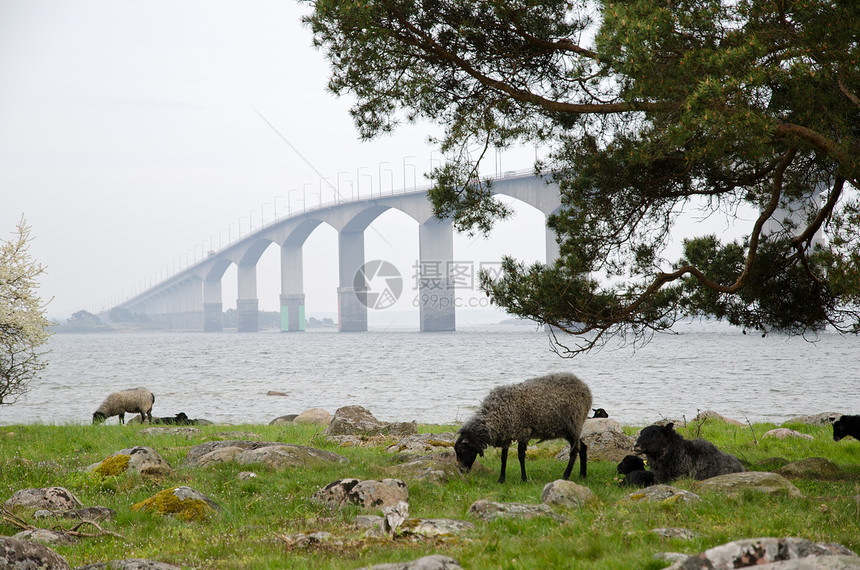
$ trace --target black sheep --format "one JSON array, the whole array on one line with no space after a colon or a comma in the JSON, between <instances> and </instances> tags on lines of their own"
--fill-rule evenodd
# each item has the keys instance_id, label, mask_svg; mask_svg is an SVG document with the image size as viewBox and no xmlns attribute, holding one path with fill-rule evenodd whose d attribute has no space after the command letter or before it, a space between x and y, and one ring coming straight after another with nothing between
<instances>
[{"instance_id":1,"label":"black sheep","mask_svg":"<svg viewBox=\"0 0 860 570\"><path fill-rule=\"evenodd\" d=\"M592 409L593 413L595 414L591 417L594 418L609 418L609 415L604 408L598 408L596 409Z\"/></svg>"},{"instance_id":2,"label":"black sheep","mask_svg":"<svg viewBox=\"0 0 860 570\"><path fill-rule=\"evenodd\" d=\"M860 415L842 415L841 417L833 422L833 439L837 442L847 436L851 436L856 439L860 439Z\"/></svg>"},{"instance_id":3,"label":"black sheep","mask_svg":"<svg viewBox=\"0 0 860 570\"><path fill-rule=\"evenodd\" d=\"M621 485L645 487L654 484L654 474L645 469L645 462L639 457L632 455L626 455L617 466L617 472L625 477Z\"/></svg>"},{"instance_id":4,"label":"black sheep","mask_svg":"<svg viewBox=\"0 0 860 570\"><path fill-rule=\"evenodd\" d=\"M656 425L648 426L641 431L634 447L636 453L644 453L656 483L667 483L679 478L689 477L699 480L730 473L741 472L745 470L737 458L721 451L711 443L703 439L687 440L674 431L674 424L670 423L664 426Z\"/></svg>"},{"instance_id":5,"label":"black sheep","mask_svg":"<svg viewBox=\"0 0 860 570\"><path fill-rule=\"evenodd\" d=\"M158 417L152 418L151 423L154 424L190 425L195 424L195 420L189 419L187 415L183 412L179 412L175 417Z\"/></svg>"}]
</instances>

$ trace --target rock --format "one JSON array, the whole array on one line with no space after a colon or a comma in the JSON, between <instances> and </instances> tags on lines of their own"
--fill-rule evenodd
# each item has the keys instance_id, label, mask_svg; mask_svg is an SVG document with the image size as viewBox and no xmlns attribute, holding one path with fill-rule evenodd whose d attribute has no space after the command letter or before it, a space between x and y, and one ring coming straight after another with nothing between
<instances>
[{"instance_id":1,"label":"rock","mask_svg":"<svg viewBox=\"0 0 860 570\"><path fill-rule=\"evenodd\" d=\"M391 563L375 565L370 567L365 567L358 570L462 570L462 568L455 559L441 555L431 555L413 561L402 563Z\"/></svg>"},{"instance_id":2,"label":"rock","mask_svg":"<svg viewBox=\"0 0 860 570\"><path fill-rule=\"evenodd\" d=\"M261 463L275 469L280 469L286 467L307 467L333 463L345 464L350 462L348 458L329 452L306 446L290 444L281 444L245 450L235 456L235 461L241 465Z\"/></svg>"},{"instance_id":3,"label":"rock","mask_svg":"<svg viewBox=\"0 0 860 570\"><path fill-rule=\"evenodd\" d=\"M288 394L284 392L279 391L269 390L266 395L269 396L276 396L283 397L288 396Z\"/></svg>"},{"instance_id":4,"label":"rock","mask_svg":"<svg viewBox=\"0 0 860 570\"><path fill-rule=\"evenodd\" d=\"M741 426L747 425L740 421L728 418L714 411L708 410L697 414L693 421L696 422L702 422L706 420L713 420L723 422L730 425Z\"/></svg>"},{"instance_id":5,"label":"rock","mask_svg":"<svg viewBox=\"0 0 860 570\"><path fill-rule=\"evenodd\" d=\"M620 462L627 454L633 454L633 447L636 439L613 429L607 431L593 432L581 438L588 447L588 460L609 461L615 463ZM566 445L556 456L556 460L565 462L569 461L570 446ZM603 422L615 421L610 419L595 419L586 421Z\"/></svg>"},{"instance_id":6,"label":"rock","mask_svg":"<svg viewBox=\"0 0 860 570\"><path fill-rule=\"evenodd\" d=\"M621 424L616 420L608 418L587 418L584 423L581 435L582 438L593 434L611 432L621 434L623 434L623 429Z\"/></svg>"},{"instance_id":7,"label":"rock","mask_svg":"<svg viewBox=\"0 0 860 570\"><path fill-rule=\"evenodd\" d=\"M153 448L142 446L137 446L118 451L101 462L88 466L85 471L104 476L116 476L127 471L137 472L145 476L165 476L172 473L172 468Z\"/></svg>"},{"instance_id":8,"label":"rock","mask_svg":"<svg viewBox=\"0 0 860 570\"><path fill-rule=\"evenodd\" d=\"M592 491L586 487L577 484L571 481L561 480L557 480L549 483L543 488L541 499L544 504L569 508L580 508L588 502L593 501L597 498Z\"/></svg>"},{"instance_id":9,"label":"rock","mask_svg":"<svg viewBox=\"0 0 860 570\"><path fill-rule=\"evenodd\" d=\"M256 449L261 447L284 444L280 442L254 441L242 440L228 440L226 441L211 441L200 444L193 447L188 451L184 464L188 467L199 467L210 463L217 462L231 461L240 452L249 449ZM206 457L210 453L222 450L227 450L223 455ZM240 451L237 451L228 448L235 448ZM225 458L232 454L229 460ZM220 457L217 459L212 459L216 457Z\"/></svg>"},{"instance_id":10,"label":"rock","mask_svg":"<svg viewBox=\"0 0 860 570\"><path fill-rule=\"evenodd\" d=\"M313 495L314 499L335 508L339 508L348 504L352 504L367 508L374 508L381 509L395 506L399 502L408 502L408 489L404 482L397 479L371 480L361 481L357 479L343 479L331 483Z\"/></svg>"},{"instance_id":11,"label":"rock","mask_svg":"<svg viewBox=\"0 0 860 570\"><path fill-rule=\"evenodd\" d=\"M199 434L200 430L198 428L188 427L154 427L142 429L137 433L148 436L180 436L189 439Z\"/></svg>"},{"instance_id":12,"label":"rock","mask_svg":"<svg viewBox=\"0 0 860 570\"><path fill-rule=\"evenodd\" d=\"M642 501L660 503L671 503L678 502L691 503L700 501L701 497L694 493L666 485L653 485L633 492L620 501L628 501L637 502Z\"/></svg>"},{"instance_id":13,"label":"rock","mask_svg":"<svg viewBox=\"0 0 860 570\"><path fill-rule=\"evenodd\" d=\"M377 435L381 434L406 435L417 433L417 422L410 422L388 423L379 421L366 409L361 406L354 405L339 408L323 434L327 436L346 435Z\"/></svg>"},{"instance_id":14,"label":"rock","mask_svg":"<svg viewBox=\"0 0 860 570\"><path fill-rule=\"evenodd\" d=\"M256 473L249 471L243 471L239 473L238 472L237 477L241 480L246 480L250 479L255 478L257 477Z\"/></svg>"},{"instance_id":15,"label":"rock","mask_svg":"<svg viewBox=\"0 0 860 570\"><path fill-rule=\"evenodd\" d=\"M42 569L57 570L71 570L70 566L64 558L43 544L14 538L6 536L0 536L0 568L19 570L38 570Z\"/></svg>"},{"instance_id":16,"label":"rock","mask_svg":"<svg viewBox=\"0 0 860 570\"><path fill-rule=\"evenodd\" d=\"M73 494L68 490L62 487L47 487L45 488L33 488L20 490L14 493L11 498L5 502L5 506L12 509L18 507L38 509L47 509L53 511L65 511L72 510L83 506L82 502Z\"/></svg>"},{"instance_id":17,"label":"rock","mask_svg":"<svg viewBox=\"0 0 860 570\"><path fill-rule=\"evenodd\" d=\"M40 542L52 546L66 546L76 543L77 539L73 536L59 531L38 528L34 529L25 530L16 534L11 537L16 539Z\"/></svg>"},{"instance_id":18,"label":"rock","mask_svg":"<svg viewBox=\"0 0 860 570\"><path fill-rule=\"evenodd\" d=\"M784 426L792 424L805 424L817 426L823 426L830 425L834 421L843 415L843 414L836 412L825 412L817 414L795 417L785 421L782 425Z\"/></svg>"},{"instance_id":19,"label":"rock","mask_svg":"<svg viewBox=\"0 0 860 570\"><path fill-rule=\"evenodd\" d=\"M451 536L475 529L475 525L471 522L453 519L423 519L411 518L404 521L399 529L401 534L420 536L428 538L442 536Z\"/></svg>"},{"instance_id":20,"label":"rock","mask_svg":"<svg viewBox=\"0 0 860 570\"><path fill-rule=\"evenodd\" d=\"M798 438L813 440L813 436L807 434L803 434L795 430L786 428L777 428L767 432L762 435L763 438L773 438L777 439Z\"/></svg>"},{"instance_id":21,"label":"rock","mask_svg":"<svg viewBox=\"0 0 860 570\"><path fill-rule=\"evenodd\" d=\"M229 431L225 432L217 432L206 437L207 441L216 441L239 440L259 440L262 436L256 433L241 431Z\"/></svg>"},{"instance_id":22,"label":"rock","mask_svg":"<svg viewBox=\"0 0 860 570\"><path fill-rule=\"evenodd\" d=\"M652 533L663 539L673 539L692 540L701 536L697 533L689 529L670 527L664 528L656 528L651 530Z\"/></svg>"},{"instance_id":23,"label":"rock","mask_svg":"<svg viewBox=\"0 0 860 570\"><path fill-rule=\"evenodd\" d=\"M853 552L840 545L821 543L814 543L806 539L790 537L792 538L761 538L740 540L709 549L702 553L671 565L670 570L688 570L706 568L717 570L739 568L753 566L760 569L766 568L777 569L825 568L814 561L809 565L800 561L812 557L823 557L836 556L840 558L854 556ZM860 560L853 558L856 564L853 568L860 568ZM774 564L781 561L791 561L790 565ZM853 566L830 566L834 568L850 568Z\"/></svg>"},{"instance_id":24,"label":"rock","mask_svg":"<svg viewBox=\"0 0 860 570\"><path fill-rule=\"evenodd\" d=\"M515 503L502 503L486 500L478 500L469 507L469 513L478 518L488 522L501 518L520 518L529 519L542 516L548 516L560 520L564 519L556 514L547 504L530 505Z\"/></svg>"},{"instance_id":25,"label":"rock","mask_svg":"<svg viewBox=\"0 0 860 570\"><path fill-rule=\"evenodd\" d=\"M181 566L174 565L158 561L143 559L124 559L122 560L116 560L108 562L92 564L77 568L76 570L181 570Z\"/></svg>"},{"instance_id":26,"label":"rock","mask_svg":"<svg viewBox=\"0 0 860 570\"><path fill-rule=\"evenodd\" d=\"M441 484L445 483L452 479L463 479L464 475L460 470L451 452L451 459L446 455L438 454L418 459L392 467L388 471L402 478Z\"/></svg>"},{"instance_id":27,"label":"rock","mask_svg":"<svg viewBox=\"0 0 860 570\"><path fill-rule=\"evenodd\" d=\"M269 425L283 425L292 424L294 419L297 417L297 414L289 414L287 415L281 416L269 422Z\"/></svg>"},{"instance_id":28,"label":"rock","mask_svg":"<svg viewBox=\"0 0 860 570\"><path fill-rule=\"evenodd\" d=\"M293 419L293 423L300 424L307 424L325 426L329 425L332 418L330 413L322 408L312 408L302 412Z\"/></svg>"},{"instance_id":29,"label":"rock","mask_svg":"<svg viewBox=\"0 0 860 570\"><path fill-rule=\"evenodd\" d=\"M188 465L194 467L203 467L214 464L221 463L226 463L234 461L236 457L245 450L243 448L234 446L223 447L218 448L196 459L193 465Z\"/></svg>"},{"instance_id":30,"label":"rock","mask_svg":"<svg viewBox=\"0 0 860 570\"><path fill-rule=\"evenodd\" d=\"M386 450L389 453L401 453L421 455L431 453L448 451L452 450L457 437L456 433L450 432L442 433L429 433L415 434L402 438L389 446Z\"/></svg>"},{"instance_id":31,"label":"rock","mask_svg":"<svg viewBox=\"0 0 860 570\"><path fill-rule=\"evenodd\" d=\"M384 523L384 517L377 515L359 515L354 519L353 526L358 529L377 529L382 530Z\"/></svg>"},{"instance_id":32,"label":"rock","mask_svg":"<svg viewBox=\"0 0 860 570\"><path fill-rule=\"evenodd\" d=\"M184 520L203 520L212 512L221 510L220 506L203 494L187 486L180 486L162 491L150 498L132 505L131 509L135 511L145 510L159 514L170 514Z\"/></svg>"},{"instance_id":33,"label":"rock","mask_svg":"<svg viewBox=\"0 0 860 570\"><path fill-rule=\"evenodd\" d=\"M722 475L696 482L690 488L697 493L706 492L719 492L729 494L735 494L746 489L756 490L768 494L785 494L791 497L802 497L800 490L784 477L777 473L749 471Z\"/></svg>"},{"instance_id":34,"label":"rock","mask_svg":"<svg viewBox=\"0 0 860 570\"><path fill-rule=\"evenodd\" d=\"M819 457L812 457L789 463L777 470L777 473L786 477L824 479L837 479L844 476L844 472L836 465L828 459Z\"/></svg>"},{"instance_id":35,"label":"rock","mask_svg":"<svg viewBox=\"0 0 860 570\"><path fill-rule=\"evenodd\" d=\"M325 542L329 542L333 539L333 535L330 533L321 531L310 533L301 533L293 535L281 536L279 538L284 541L289 549L306 548L319 545Z\"/></svg>"}]
</instances>

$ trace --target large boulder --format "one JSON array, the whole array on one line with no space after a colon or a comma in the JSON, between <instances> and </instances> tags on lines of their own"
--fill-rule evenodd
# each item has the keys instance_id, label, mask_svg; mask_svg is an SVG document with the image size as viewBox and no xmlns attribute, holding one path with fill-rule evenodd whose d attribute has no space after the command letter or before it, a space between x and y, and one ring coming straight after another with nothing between
<instances>
[{"instance_id":1,"label":"large boulder","mask_svg":"<svg viewBox=\"0 0 860 570\"><path fill-rule=\"evenodd\" d=\"M687 503L692 503L700 501L701 497L695 493L677 488L667 485L654 485L632 492L619 502L635 502L674 503L680 502Z\"/></svg>"},{"instance_id":2,"label":"large boulder","mask_svg":"<svg viewBox=\"0 0 860 570\"><path fill-rule=\"evenodd\" d=\"M363 508L381 509L395 506L400 502L408 502L408 488L402 480L395 479L372 480L345 479L332 482L313 495L314 499L335 508L340 508L346 505L357 505Z\"/></svg>"},{"instance_id":3,"label":"large boulder","mask_svg":"<svg viewBox=\"0 0 860 570\"><path fill-rule=\"evenodd\" d=\"M594 493L588 488L566 480L556 480L546 485L543 489L541 499L544 504L569 508L579 508L592 501L596 500Z\"/></svg>"},{"instance_id":4,"label":"large boulder","mask_svg":"<svg viewBox=\"0 0 860 570\"><path fill-rule=\"evenodd\" d=\"M15 509L16 507L38 509L45 509L53 511L65 511L74 510L83 506L83 503L70 491L62 487L48 487L44 488L30 488L17 491L4 503L7 508Z\"/></svg>"},{"instance_id":5,"label":"large boulder","mask_svg":"<svg viewBox=\"0 0 860 570\"><path fill-rule=\"evenodd\" d=\"M784 477L776 473L766 472L749 471L722 475L695 482L690 489L698 493L711 491L734 495L746 489L750 489L768 494L784 494L791 497L802 497L800 490Z\"/></svg>"},{"instance_id":6,"label":"large boulder","mask_svg":"<svg viewBox=\"0 0 860 570\"><path fill-rule=\"evenodd\" d=\"M324 432L325 436L352 435L408 435L417 433L417 422L409 422L390 423L378 421L365 407L354 405L339 408Z\"/></svg>"},{"instance_id":7,"label":"large boulder","mask_svg":"<svg viewBox=\"0 0 860 570\"><path fill-rule=\"evenodd\" d=\"M452 450L457 438L457 434L450 432L444 432L442 433L425 433L408 435L389 445L386 451L393 454L401 453L406 454L421 455Z\"/></svg>"},{"instance_id":8,"label":"large boulder","mask_svg":"<svg viewBox=\"0 0 860 570\"><path fill-rule=\"evenodd\" d=\"M794 417L783 422L783 426L794 424L804 424L818 426L824 426L829 425L834 421L842 416L842 413L836 412L823 412L817 414Z\"/></svg>"},{"instance_id":9,"label":"large boulder","mask_svg":"<svg viewBox=\"0 0 860 570\"><path fill-rule=\"evenodd\" d=\"M302 412L292 420L294 424L305 424L327 426L331 421L332 417L330 413L324 409L320 408L312 408Z\"/></svg>"},{"instance_id":10,"label":"large boulder","mask_svg":"<svg viewBox=\"0 0 860 570\"><path fill-rule=\"evenodd\" d=\"M737 420L726 417L714 411L708 410L709 411L704 411L697 414L693 421L699 423L709 420L721 422L736 426L743 426L745 424Z\"/></svg>"},{"instance_id":11,"label":"large boulder","mask_svg":"<svg viewBox=\"0 0 860 570\"><path fill-rule=\"evenodd\" d=\"M689 570L705 568L716 570L726 570L747 567L781 569L852 568L860 568L860 562L852 551L838 544L816 543L806 539L790 537L791 538L761 538L740 540L709 549L700 554L675 563L669 566L669 570ZM841 562L837 565L818 565L815 561L817 557L832 557L836 557Z\"/></svg>"},{"instance_id":12,"label":"large boulder","mask_svg":"<svg viewBox=\"0 0 860 570\"><path fill-rule=\"evenodd\" d=\"M587 445L587 460L608 461L615 463L620 462L625 456L633 453L633 447L636 440L611 426L605 431L590 431L580 439ZM568 462L570 453L570 446L566 445L556 456L557 461ZM603 419L588 420L597 422L599 421L608 422L615 420Z\"/></svg>"},{"instance_id":13,"label":"large boulder","mask_svg":"<svg viewBox=\"0 0 860 570\"><path fill-rule=\"evenodd\" d=\"M256 449L261 447L277 445L283 445L283 442L276 442L245 440L227 440L225 441L209 441L192 447L186 455L185 466L190 467L198 467L213 463L228 461L232 461L238 453L250 449ZM214 452L221 452L226 450L226 453L218 453L216 458L208 455Z\"/></svg>"},{"instance_id":14,"label":"large boulder","mask_svg":"<svg viewBox=\"0 0 860 570\"><path fill-rule=\"evenodd\" d=\"M801 433L795 430L787 428L777 428L768 431L763 434L762 438L785 439L792 438L796 438L812 440L815 438L810 435Z\"/></svg>"},{"instance_id":15,"label":"large boulder","mask_svg":"<svg viewBox=\"0 0 860 570\"><path fill-rule=\"evenodd\" d=\"M517 503L504 503L486 500L478 500L469 507L469 513L479 519L490 522L500 518L519 518L528 519L547 516L559 520L564 520L554 512L551 507L545 504L532 505Z\"/></svg>"},{"instance_id":16,"label":"large boulder","mask_svg":"<svg viewBox=\"0 0 860 570\"><path fill-rule=\"evenodd\" d=\"M71 567L63 557L43 544L14 538L6 536L0 536L0 568L19 570L71 570Z\"/></svg>"},{"instance_id":17,"label":"large boulder","mask_svg":"<svg viewBox=\"0 0 860 570\"><path fill-rule=\"evenodd\" d=\"M349 463L349 459L337 454L306 446L290 444L280 444L242 451L235 456L235 461L241 465L260 463L275 469L280 469L286 467L309 467L335 463L344 464Z\"/></svg>"},{"instance_id":18,"label":"large boulder","mask_svg":"<svg viewBox=\"0 0 860 570\"><path fill-rule=\"evenodd\" d=\"M146 476L165 476L172 473L172 468L153 448L142 446L124 449L117 452L100 462L89 466L87 471L104 476L116 476L127 471L136 472Z\"/></svg>"},{"instance_id":19,"label":"large boulder","mask_svg":"<svg viewBox=\"0 0 860 570\"><path fill-rule=\"evenodd\" d=\"M786 477L793 478L824 479L838 479L844 476L844 472L834 463L826 458L816 457L810 457L804 459L789 463L778 469L777 473Z\"/></svg>"}]
</instances>

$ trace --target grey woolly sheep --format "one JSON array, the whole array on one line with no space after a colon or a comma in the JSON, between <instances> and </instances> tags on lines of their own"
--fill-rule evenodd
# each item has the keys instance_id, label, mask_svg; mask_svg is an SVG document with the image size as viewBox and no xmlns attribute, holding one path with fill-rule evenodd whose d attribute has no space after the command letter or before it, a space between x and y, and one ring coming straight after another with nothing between
<instances>
[{"instance_id":1,"label":"grey woolly sheep","mask_svg":"<svg viewBox=\"0 0 860 570\"><path fill-rule=\"evenodd\" d=\"M639 457L632 455L626 455L617 466L617 472L624 477L622 485L647 487L654 484L654 474L645 470L645 462Z\"/></svg>"},{"instance_id":2,"label":"grey woolly sheep","mask_svg":"<svg viewBox=\"0 0 860 570\"><path fill-rule=\"evenodd\" d=\"M93 414L93 424L101 423L110 417L118 415L120 424L124 424L125 413L138 413L142 422L147 417L151 422L152 416L152 409L155 398L151 392L144 388L135 388L111 393L107 397Z\"/></svg>"},{"instance_id":3,"label":"grey woolly sheep","mask_svg":"<svg viewBox=\"0 0 860 570\"><path fill-rule=\"evenodd\" d=\"M737 458L721 451L711 443L703 439L687 440L674 431L674 423L663 425L651 425L642 430L634 446L634 451L639 454L644 453L656 483L660 484L667 483L679 478L686 477L702 480L720 475L744 471L745 469Z\"/></svg>"},{"instance_id":4,"label":"grey woolly sheep","mask_svg":"<svg viewBox=\"0 0 860 570\"><path fill-rule=\"evenodd\" d=\"M843 415L834 421L833 422L833 439L837 442L847 436L852 436L856 439L860 439L860 415Z\"/></svg>"},{"instance_id":5,"label":"grey woolly sheep","mask_svg":"<svg viewBox=\"0 0 860 570\"><path fill-rule=\"evenodd\" d=\"M588 386L573 374L559 373L530 379L518 384L497 387L487 395L478 411L459 430L459 436L454 446L458 464L465 472L470 469L478 455L482 456L488 446L501 447L501 470L498 482L504 484L508 449L513 441L518 441L518 457L521 469L521 479L526 482L525 455L528 442L533 439L545 440L563 438L570 442L570 458L562 479L569 479L577 454L580 458L580 477L585 479L587 467L587 447L580 439L583 425L588 415L592 401L592 396Z\"/></svg>"}]
</instances>

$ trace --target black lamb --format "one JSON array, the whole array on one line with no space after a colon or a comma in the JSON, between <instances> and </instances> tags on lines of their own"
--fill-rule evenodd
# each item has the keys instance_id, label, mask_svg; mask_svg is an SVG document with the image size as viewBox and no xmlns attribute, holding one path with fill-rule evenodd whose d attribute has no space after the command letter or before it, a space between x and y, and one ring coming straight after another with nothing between
<instances>
[{"instance_id":1,"label":"black lamb","mask_svg":"<svg viewBox=\"0 0 860 570\"><path fill-rule=\"evenodd\" d=\"M504 483L508 450L513 441L518 441L518 457L521 469L521 479L526 482L525 457L528 442L533 439L545 440L563 438L570 442L570 458L563 476L565 480L569 479L577 454L580 458L580 477L585 479L587 468L587 447L581 440L582 428L593 400L588 386L573 374L559 373L531 379L518 384L497 387L489 393L474 416L462 425L454 447L459 466L466 472L470 469L478 455L482 456L488 446L501 447L501 470L498 482Z\"/></svg>"},{"instance_id":2,"label":"black lamb","mask_svg":"<svg viewBox=\"0 0 860 570\"><path fill-rule=\"evenodd\" d=\"M154 424L181 425L193 425L195 422L195 420L189 418L184 412L180 412L173 417L156 417L152 418L151 423Z\"/></svg>"},{"instance_id":3,"label":"black lamb","mask_svg":"<svg viewBox=\"0 0 860 570\"><path fill-rule=\"evenodd\" d=\"M860 439L860 415L843 415L833 422L833 439L837 442L847 436L851 436L856 439Z\"/></svg>"},{"instance_id":4,"label":"black lamb","mask_svg":"<svg viewBox=\"0 0 860 570\"><path fill-rule=\"evenodd\" d=\"M702 480L720 475L744 471L745 469L737 458L721 451L711 443L703 439L687 440L674 431L674 425L670 423L664 426L658 425L648 426L642 430L634 446L634 452L645 454L655 482L659 484L667 483L679 478L687 477Z\"/></svg>"},{"instance_id":5,"label":"black lamb","mask_svg":"<svg viewBox=\"0 0 860 570\"><path fill-rule=\"evenodd\" d=\"M639 457L632 455L626 455L617 466L617 472L624 477L622 485L644 487L654 485L654 474L645 469L645 462Z\"/></svg>"},{"instance_id":6,"label":"black lamb","mask_svg":"<svg viewBox=\"0 0 860 570\"><path fill-rule=\"evenodd\" d=\"M594 418L609 418L609 414L608 413L605 409L601 408L596 408L598 409L592 409L593 413L595 414L591 417Z\"/></svg>"}]
</instances>

